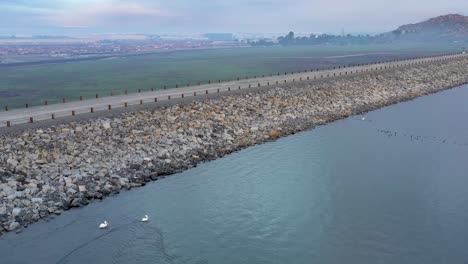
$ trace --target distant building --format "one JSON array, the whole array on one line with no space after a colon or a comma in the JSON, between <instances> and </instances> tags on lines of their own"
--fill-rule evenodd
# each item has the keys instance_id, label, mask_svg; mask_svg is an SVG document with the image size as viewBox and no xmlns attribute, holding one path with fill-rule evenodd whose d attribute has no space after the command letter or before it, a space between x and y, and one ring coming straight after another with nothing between
<instances>
[{"instance_id":1,"label":"distant building","mask_svg":"<svg viewBox=\"0 0 468 264\"><path fill-rule=\"evenodd\" d=\"M206 38L213 41L233 41L234 39L234 37L232 33L207 33L203 36Z\"/></svg>"}]
</instances>

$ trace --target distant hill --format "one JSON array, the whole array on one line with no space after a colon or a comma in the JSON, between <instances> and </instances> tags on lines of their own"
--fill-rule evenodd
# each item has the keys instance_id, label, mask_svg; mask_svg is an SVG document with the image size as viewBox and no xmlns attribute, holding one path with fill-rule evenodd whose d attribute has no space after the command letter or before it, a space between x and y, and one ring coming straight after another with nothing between
<instances>
[{"instance_id":1,"label":"distant hill","mask_svg":"<svg viewBox=\"0 0 468 264\"><path fill-rule=\"evenodd\" d=\"M418 23L405 25L401 26L393 32L400 40L415 41L426 41L428 40L441 42L466 41L468 40L468 16L465 16L457 14L451 14L440 16Z\"/></svg>"},{"instance_id":2,"label":"distant hill","mask_svg":"<svg viewBox=\"0 0 468 264\"><path fill-rule=\"evenodd\" d=\"M376 35L350 35L312 34L309 36L296 37L293 32L278 38L277 41L280 45L358 45L381 44L387 44L391 43L400 44L426 44L445 45L449 44L458 47L462 48L468 44L468 16L456 14L449 14L432 18L422 22L413 24L409 24L398 27L396 30ZM273 45L273 42L259 41L250 44L260 46Z\"/></svg>"}]
</instances>

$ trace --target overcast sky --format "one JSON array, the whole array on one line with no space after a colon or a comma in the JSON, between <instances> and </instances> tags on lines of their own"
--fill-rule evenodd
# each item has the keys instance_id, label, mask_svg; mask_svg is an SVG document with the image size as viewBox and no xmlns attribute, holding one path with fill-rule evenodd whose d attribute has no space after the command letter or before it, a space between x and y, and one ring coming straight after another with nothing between
<instances>
[{"instance_id":1,"label":"overcast sky","mask_svg":"<svg viewBox=\"0 0 468 264\"><path fill-rule=\"evenodd\" d=\"M274 33L292 30L297 32L340 33L342 28L348 33L375 33L391 30L402 24L417 22L438 15L452 13L468 14L468 0L323 0L125 0L0 0L0 34L62 34L85 33L160 33L167 32L190 33L217 32Z\"/></svg>"}]
</instances>

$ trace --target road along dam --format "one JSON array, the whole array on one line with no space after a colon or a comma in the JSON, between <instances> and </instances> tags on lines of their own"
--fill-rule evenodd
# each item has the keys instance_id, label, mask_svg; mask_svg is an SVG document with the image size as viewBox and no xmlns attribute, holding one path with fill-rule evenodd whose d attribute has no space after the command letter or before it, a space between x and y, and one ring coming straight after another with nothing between
<instances>
[{"instance_id":1,"label":"road along dam","mask_svg":"<svg viewBox=\"0 0 468 264\"><path fill-rule=\"evenodd\" d=\"M95 99L82 100L49 105L46 100L42 106L31 107L27 106L21 109L9 109L6 107L0 113L0 127L9 127L20 124L31 123L47 120L51 120L104 111L110 111L123 108L144 104L148 107L155 107L156 104L167 106L179 103L181 101L176 99L185 99L185 101L198 100L202 98L233 94L237 90L250 90L299 82L310 83L335 78L346 78L355 76L365 74L404 68L410 66L431 63L439 61L446 61L453 60L465 57L467 54L451 54L449 55L411 59L400 61L395 61L376 63L350 67L343 66L320 71L306 70L294 73L279 73L255 78L236 80L232 81L174 88L141 93L127 94L117 96L99 97L98 92Z\"/></svg>"}]
</instances>

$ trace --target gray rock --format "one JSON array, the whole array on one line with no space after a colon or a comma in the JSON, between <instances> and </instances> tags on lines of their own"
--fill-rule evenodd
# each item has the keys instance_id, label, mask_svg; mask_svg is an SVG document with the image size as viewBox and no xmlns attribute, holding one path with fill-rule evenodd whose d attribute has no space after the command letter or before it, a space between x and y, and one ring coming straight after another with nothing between
<instances>
[{"instance_id":1,"label":"gray rock","mask_svg":"<svg viewBox=\"0 0 468 264\"><path fill-rule=\"evenodd\" d=\"M22 210L22 208L17 208L17 207L13 209L12 212L12 216L14 217L19 216Z\"/></svg>"},{"instance_id":2,"label":"gray rock","mask_svg":"<svg viewBox=\"0 0 468 264\"><path fill-rule=\"evenodd\" d=\"M32 198L31 201L33 203L43 203L43 199L41 198Z\"/></svg>"},{"instance_id":3,"label":"gray rock","mask_svg":"<svg viewBox=\"0 0 468 264\"><path fill-rule=\"evenodd\" d=\"M35 160L39 159L39 155L36 153L32 153L28 155L28 158L31 160Z\"/></svg>"},{"instance_id":4,"label":"gray rock","mask_svg":"<svg viewBox=\"0 0 468 264\"><path fill-rule=\"evenodd\" d=\"M16 187L18 184L18 182L16 180L10 179L7 183L9 187L16 188Z\"/></svg>"},{"instance_id":5,"label":"gray rock","mask_svg":"<svg viewBox=\"0 0 468 264\"><path fill-rule=\"evenodd\" d=\"M70 204L71 207L77 207L81 206L82 200L81 198L75 198L75 200L74 198Z\"/></svg>"},{"instance_id":6,"label":"gray rock","mask_svg":"<svg viewBox=\"0 0 468 264\"><path fill-rule=\"evenodd\" d=\"M103 128L107 130L112 128L111 127L111 126L109 122L103 122L102 124Z\"/></svg>"},{"instance_id":7,"label":"gray rock","mask_svg":"<svg viewBox=\"0 0 468 264\"><path fill-rule=\"evenodd\" d=\"M62 171L62 175L64 176L68 176L72 175L72 174L71 170L67 169L63 169Z\"/></svg>"},{"instance_id":8,"label":"gray rock","mask_svg":"<svg viewBox=\"0 0 468 264\"><path fill-rule=\"evenodd\" d=\"M20 224L17 222L13 222L8 226L8 230L11 231L15 230L20 227Z\"/></svg>"},{"instance_id":9,"label":"gray rock","mask_svg":"<svg viewBox=\"0 0 468 264\"><path fill-rule=\"evenodd\" d=\"M51 173L47 176L52 180L56 180L58 178L59 174L57 173Z\"/></svg>"},{"instance_id":10,"label":"gray rock","mask_svg":"<svg viewBox=\"0 0 468 264\"><path fill-rule=\"evenodd\" d=\"M71 195L72 196L78 192L73 188L68 188L67 190L67 194Z\"/></svg>"},{"instance_id":11,"label":"gray rock","mask_svg":"<svg viewBox=\"0 0 468 264\"><path fill-rule=\"evenodd\" d=\"M11 159L11 158L7 160L7 165L8 165L13 168L16 168L18 165L18 161L14 159Z\"/></svg>"}]
</instances>

